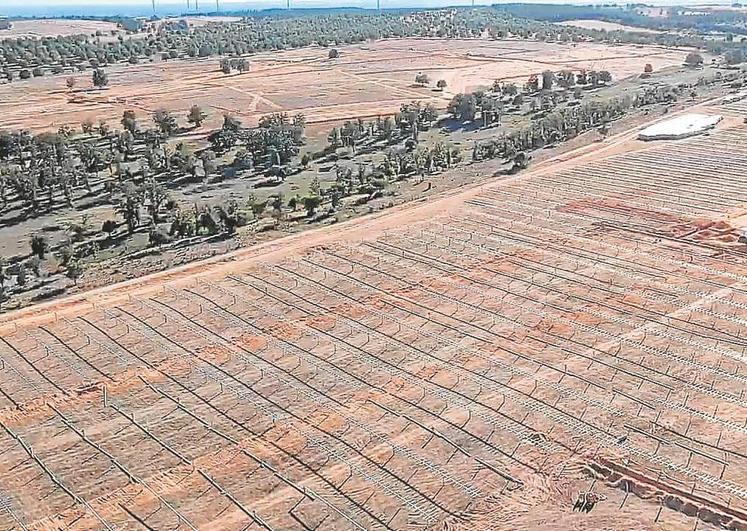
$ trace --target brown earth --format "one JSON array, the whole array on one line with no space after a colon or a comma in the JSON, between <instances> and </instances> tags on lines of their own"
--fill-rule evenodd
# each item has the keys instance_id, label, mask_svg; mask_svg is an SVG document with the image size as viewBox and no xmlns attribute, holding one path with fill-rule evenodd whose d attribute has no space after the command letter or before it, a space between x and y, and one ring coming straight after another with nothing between
<instances>
[{"instance_id":1,"label":"brown earth","mask_svg":"<svg viewBox=\"0 0 747 531\"><path fill-rule=\"evenodd\" d=\"M115 23L92 20L41 19L33 20L21 20L13 21L13 27L8 30L0 30L0 40L7 38L36 38L77 35L83 34L89 35L95 34L98 30L108 35L111 30L117 30L117 26Z\"/></svg>"},{"instance_id":2,"label":"brown earth","mask_svg":"<svg viewBox=\"0 0 747 531\"><path fill-rule=\"evenodd\" d=\"M197 529L304 529L685 529L717 527L747 530L747 402L744 398L747 343L741 337L747 306L745 245L672 237L673 223L725 229L727 217L743 211L747 200L747 128L731 120L709 135L675 142L641 143L633 130L544 162L528 172L344 224L308 232L199 263L6 315L0 337L0 453L0 483L6 511L0 514L2 528L130 529L178 527ZM588 514L572 511L581 491L592 491L600 500ZM693 161L722 161L708 172L693 172Z\"/></svg>"},{"instance_id":3,"label":"brown earth","mask_svg":"<svg viewBox=\"0 0 747 531\"><path fill-rule=\"evenodd\" d=\"M104 90L91 90L90 72L76 75L77 83L75 91L66 90L66 75L40 78L0 85L0 112L3 116L3 126L12 129L46 130L66 125L77 126L86 119L118 125L124 109L133 109L147 123L155 109L166 108L184 115L195 103L205 108L210 116L204 126L206 130L219 126L224 113L235 114L250 126L262 115L276 111L303 112L310 124L395 113L405 103L415 100L430 101L443 108L454 94L490 85L497 79L523 83L529 75L547 70L582 69L609 70L616 81L640 73L645 63L651 63L655 70L681 64L687 51L627 45L615 46L594 43L558 44L523 41L396 39L342 47L340 59L329 61L327 48L309 48L250 56L251 72L225 75L218 70L218 58L169 61L109 68L109 87ZM422 71L431 77L431 87L414 86L414 75ZM447 80L447 90L441 93L432 88L439 79Z\"/></svg>"},{"instance_id":4,"label":"brown earth","mask_svg":"<svg viewBox=\"0 0 747 531\"><path fill-rule=\"evenodd\" d=\"M589 19L581 19L577 20L570 20L557 23L560 25L576 27L585 29L611 31L625 31L643 33L661 33L660 31L652 30L651 29L624 25L618 23Z\"/></svg>"}]
</instances>

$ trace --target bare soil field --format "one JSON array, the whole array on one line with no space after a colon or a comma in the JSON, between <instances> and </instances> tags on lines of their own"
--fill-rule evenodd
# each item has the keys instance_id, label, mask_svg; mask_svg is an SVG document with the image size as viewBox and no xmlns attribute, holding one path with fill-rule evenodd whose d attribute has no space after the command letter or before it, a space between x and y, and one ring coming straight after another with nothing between
<instances>
[{"instance_id":1,"label":"bare soil field","mask_svg":"<svg viewBox=\"0 0 747 531\"><path fill-rule=\"evenodd\" d=\"M731 223L747 213L747 128L734 118L708 135L675 142L641 143L629 132L543 163L534 170L425 203L237 251L226 256L0 317L0 443L1 527L96 529L476 529L745 529L747 525L747 415L744 325L747 321L746 252ZM598 500L589 513L572 510L582 491Z\"/></svg>"},{"instance_id":2,"label":"bare soil field","mask_svg":"<svg viewBox=\"0 0 747 531\"><path fill-rule=\"evenodd\" d=\"M590 20L570 20L557 23L560 25L577 27L585 29L611 31L625 31L643 33L660 33L659 31L643 28L631 26L605 21L589 19Z\"/></svg>"},{"instance_id":3,"label":"bare soil field","mask_svg":"<svg viewBox=\"0 0 747 531\"><path fill-rule=\"evenodd\" d=\"M108 34L113 30L117 30L117 24L103 21L87 20L43 19L37 19L35 20L23 20L13 21L13 27L9 30L0 30L0 40L6 38L36 38L77 35L79 34L92 35L99 31Z\"/></svg>"},{"instance_id":4,"label":"bare soil field","mask_svg":"<svg viewBox=\"0 0 747 531\"><path fill-rule=\"evenodd\" d=\"M207 25L213 23L227 23L240 21L242 17L222 16L188 16L184 17L177 17L162 19L165 21L175 21L186 20L190 27L198 27Z\"/></svg>"},{"instance_id":5,"label":"bare soil field","mask_svg":"<svg viewBox=\"0 0 747 531\"><path fill-rule=\"evenodd\" d=\"M329 61L327 48L312 48L255 55L250 58L251 71L243 74L224 75L218 70L218 59L172 61L109 68L109 88L102 90L90 90L90 73L79 74L76 89L71 92L65 88L65 76L39 78L0 86L0 111L4 118L2 126L13 129L43 130L78 124L87 119L118 123L125 109L133 109L146 121L156 109L165 108L185 114L194 103L203 106L210 114L205 128L219 127L224 113L234 114L250 126L262 115L276 111L303 112L310 124L394 113L404 103L414 100L431 101L443 108L454 94L489 85L496 79L524 82L529 75L548 69L586 69L609 70L616 80L641 73L644 63L651 63L655 69L682 64L686 51L654 47L612 46L590 43L567 45L520 41L399 39L342 47L340 59ZM444 93L414 85L414 76L421 71L429 74L433 86L438 79L445 79L449 85Z\"/></svg>"}]
</instances>

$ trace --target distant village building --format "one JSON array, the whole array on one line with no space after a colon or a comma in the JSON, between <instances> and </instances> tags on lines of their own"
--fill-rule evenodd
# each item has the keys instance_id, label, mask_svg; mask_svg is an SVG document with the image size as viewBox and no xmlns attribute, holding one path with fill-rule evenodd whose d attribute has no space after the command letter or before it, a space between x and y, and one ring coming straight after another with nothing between
<instances>
[{"instance_id":1,"label":"distant village building","mask_svg":"<svg viewBox=\"0 0 747 531\"><path fill-rule=\"evenodd\" d=\"M12 28L12 22L6 17L1 17L0 15L0 30L8 30Z\"/></svg>"}]
</instances>

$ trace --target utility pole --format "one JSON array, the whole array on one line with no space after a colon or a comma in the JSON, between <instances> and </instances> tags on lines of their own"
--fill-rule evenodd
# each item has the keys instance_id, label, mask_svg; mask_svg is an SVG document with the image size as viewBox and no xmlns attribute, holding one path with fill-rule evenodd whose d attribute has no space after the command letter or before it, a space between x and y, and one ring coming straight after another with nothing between
<instances>
[{"instance_id":1,"label":"utility pole","mask_svg":"<svg viewBox=\"0 0 747 531\"><path fill-rule=\"evenodd\" d=\"M218 13L220 9L219 6L219 0L216 0L216 12Z\"/></svg>"},{"instance_id":2,"label":"utility pole","mask_svg":"<svg viewBox=\"0 0 747 531\"><path fill-rule=\"evenodd\" d=\"M155 0L152 0L152 5L153 13L155 16L156 12L156 9Z\"/></svg>"},{"instance_id":3,"label":"utility pole","mask_svg":"<svg viewBox=\"0 0 747 531\"><path fill-rule=\"evenodd\" d=\"M287 0L287 10L290 10L290 0Z\"/></svg>"},{"instance_id":4,"label":"utility pole","mask_svg":"<svg viewBox=\"0 0 747 531\"><path fill-rule=\"evenodd\" d=\"M377 10L380 11L381 11L380 0L377 0Z\"/></svg>"}]
</instances>

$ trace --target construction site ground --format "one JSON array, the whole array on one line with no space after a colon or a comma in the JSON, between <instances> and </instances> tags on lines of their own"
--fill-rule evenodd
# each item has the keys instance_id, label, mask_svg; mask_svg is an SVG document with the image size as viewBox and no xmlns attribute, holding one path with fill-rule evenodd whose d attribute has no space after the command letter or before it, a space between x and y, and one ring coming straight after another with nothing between
<instances>
[{"instance_id":1,"label":"construction site ground","mask_svg":"<svg viewBox=\"0 0 747 531\"><path fill-rule=\"evenodd\" d=\"M745 103L700 105L696 112L718 112L726 117L709 135L658 144L636 141L637 128L539 163L530 171L327 228L313 230L201 262L3 315L0 325L0 529L482 529L747 529L747 414L744 325L747 321L746 251L740 240L740 224L747 212L747 129L742 122ZM593 492L600 500L589 513L572 511L580 492Z\"/></svg>"}]
</instances>

